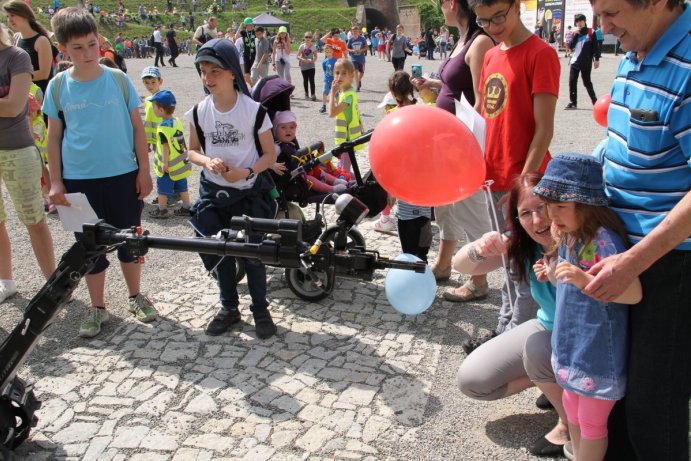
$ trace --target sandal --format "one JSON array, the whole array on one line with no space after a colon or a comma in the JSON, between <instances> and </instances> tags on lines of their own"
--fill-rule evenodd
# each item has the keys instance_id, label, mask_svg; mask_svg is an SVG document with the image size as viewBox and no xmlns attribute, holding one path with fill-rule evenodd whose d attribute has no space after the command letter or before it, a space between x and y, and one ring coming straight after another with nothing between
<instances>
[{"instance_id":1,"label":"sandal","mask_svg":"<svg viewBox=\"0 0 691 461\"><path fill-rule=\"evenodd\" d=\"M452 267L450 265L447 269L443 269L436 265L430 267L436 281L445 281L450 279L452 271Z\"/></svg>"},{"instance_id":2,"label":"sandal","mask_svg":"<svg viewBox=\"0 0 691 461\"><path fill-rule=\"evenodd\" d=\"M476 300L481 300L487 298L489 294L489 285L478 287L471 281L467 281L466 283L457 289L444 292L443 297L445 300L453 302L466 302ZM467 290L466 294L459 294L457 290L464 288Z\"/></svg>"}]
</instances>

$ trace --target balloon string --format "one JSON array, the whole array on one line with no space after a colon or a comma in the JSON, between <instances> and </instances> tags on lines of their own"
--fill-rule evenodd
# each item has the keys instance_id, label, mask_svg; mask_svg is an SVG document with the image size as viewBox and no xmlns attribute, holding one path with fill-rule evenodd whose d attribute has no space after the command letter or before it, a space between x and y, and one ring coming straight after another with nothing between
<instances>
[{"instance_id":1,"label":"balloon string","mask_svg":"<svg viewBox=\"0 0 691 461\"><path fill-rule=\"evenodd\" d=\"M489 206L493 219L490 225L494 228L496 224L496 230L501 239L502 233L499 228L499 224L497 212L492 195L491 186L494 181L492 180L486 180L482 187L485 193L487 202ZM501 259L505 274L505 281L509 303L512 313L514 310L514 305L513 296L511 292L511 286L508 262L506 255L502 252Z\"/></svg>"}]
</instances>

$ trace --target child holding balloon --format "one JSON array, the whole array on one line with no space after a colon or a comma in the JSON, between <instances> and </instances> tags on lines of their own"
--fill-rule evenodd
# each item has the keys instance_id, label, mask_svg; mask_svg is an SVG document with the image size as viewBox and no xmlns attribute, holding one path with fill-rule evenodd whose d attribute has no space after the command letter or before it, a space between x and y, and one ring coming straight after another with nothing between
<instances>
[{"instance_id":1,"label":"child holding balloon","mask_svg":"<svg viewBox=\"0 0 691 461\"><path fill-rule=\"evenodd\" d=\"M578 154L563 154L553 158L547 166L544 176L532 191L545 201L558 247L551 252L559 254L557 268L540 261L533 267L539 280L548 276L556 286L556 310L552 340L552 366L558 383L564 390L562 398L576 459L593 460L603 459L608 446L607 429L608 417L616 401L623 397L626 388L628 304L637 304L642 298L641 282L637 277L619 298L602 302L583 293L585 287L595 276L587 274L589 269L603 259L626 250L627 235L622 223L614 212L607 207L608 199L605 194L601 164L593 156Z\"/></svg>"},{"instance_id":2,"label":"child holding balloon","mask_svg":"<svg viewBox=\"0 0 691 461\"><path fill-rule=\"evenodd\" d=\"M398 200L397 216L398 232L403 253L412 254L427 263L427 257L432 241L431 216L431 208L414 205ZM414 96L414 88L409 74L400 70L393 73L388 81L389 92L396 102L398 108L418 103ZM379 224L389 215L391 208L397 199L390 194L388 200L389 204L383 212ZM394 108L390 113L396 113Z\"/></svg>"}]
</instances>

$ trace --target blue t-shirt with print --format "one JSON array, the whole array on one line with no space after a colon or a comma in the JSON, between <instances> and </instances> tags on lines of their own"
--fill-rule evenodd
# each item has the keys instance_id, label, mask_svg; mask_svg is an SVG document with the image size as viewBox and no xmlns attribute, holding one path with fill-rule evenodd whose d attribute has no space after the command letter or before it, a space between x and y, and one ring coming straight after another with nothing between
<instances>
[{"instance_id":1,"label":"blue t-shirt with print","mask_svg":"<svg viewBox=\"0 0 691 461\"><path fill-rule=\"evenodd\" d=\"M366 39L361 35L356 38L351 38L347 43L347 48L354 50L367 50L368 48ZM364 63L366 58L366 53L350 53L351 61L360 63Z\"/></svg>"},{"instance_id":2,"label":"blue t-shirt with print","mask_svg":"<svg viewBox=\"0 0 691 461\"><path fill-rule=\"evenodd\" d=\"M139 95L131 82L127 77L128 93L124 95L117 81L110 71L104 70L102 74L94 80L83 82L73 79L68 71L65 75L60 86L59 100L65 119L65 127L62 144L62 175L64 179L96 179L117 176L138 170L134 149L134 136L130 113L140 105ZM55 105L52 94L55 78L48 85L42 110L52 119L59 120L58 109Z\"/></svg>"},{"instance_id":3,"label":"blue t-shirt with print","mask_svg":"<svg viewBox=\"0 0 691 461\"><path fill-rule=\"evenodd\" d=\"M324 73L324 82L329 85L333 82L334 76L334 67L337 59L333 57L324 60L322 64L323 69Z\"/></svg>"}]
</instances>

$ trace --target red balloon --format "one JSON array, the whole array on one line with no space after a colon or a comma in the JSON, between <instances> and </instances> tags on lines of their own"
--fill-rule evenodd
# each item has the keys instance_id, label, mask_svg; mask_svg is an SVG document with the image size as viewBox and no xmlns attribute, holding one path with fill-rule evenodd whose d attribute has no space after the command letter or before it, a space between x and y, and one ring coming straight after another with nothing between
<instances>
[{"instance_id":1,"label":"red balloon","mask_svg":"<svg viewBox=\"0 0 691 461\"><path fill-rule=\"evenodd\" d=\"M609 107L611 103L611 94L605 94L600 97L596 102L593 107L593 116L596 122L600 125L606 128L608 125L607 115Z\"/></svg>"},{"instance_id":2,"label":"red balloon","mask_svg":"<svg viewBox=\"0 0 691 461\"><path fill-rule=\"evenodd\" d=\"M386 191L400 200L420 206L436 206L454 203L475 193L483 184L486 172L484 159L478 142L464 123L448 112L435 107L420 104L403 107L390 113L376 126L369 145L370 166L377 180Z\"/></svg>"}]
</instances>

